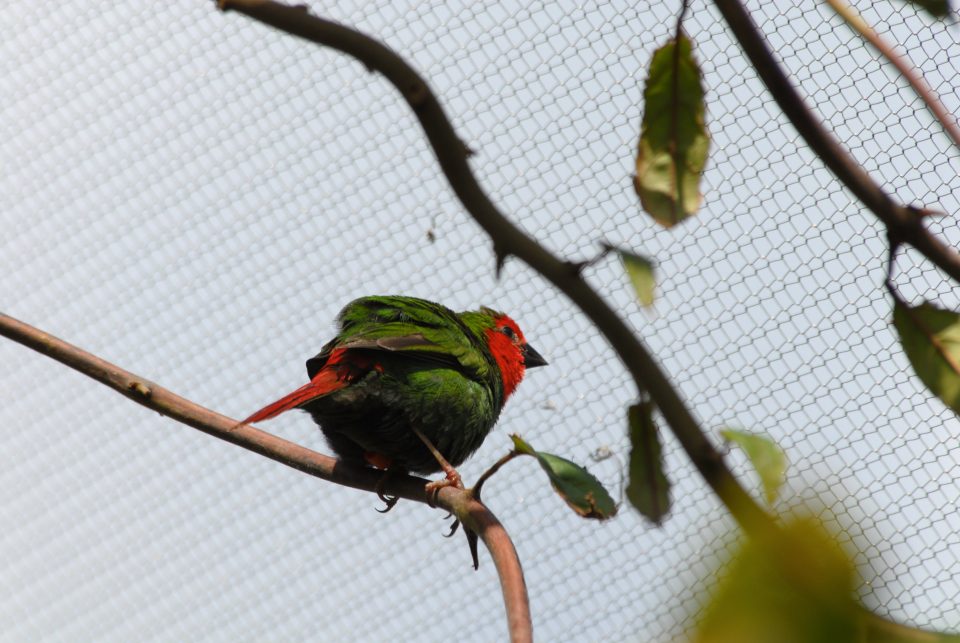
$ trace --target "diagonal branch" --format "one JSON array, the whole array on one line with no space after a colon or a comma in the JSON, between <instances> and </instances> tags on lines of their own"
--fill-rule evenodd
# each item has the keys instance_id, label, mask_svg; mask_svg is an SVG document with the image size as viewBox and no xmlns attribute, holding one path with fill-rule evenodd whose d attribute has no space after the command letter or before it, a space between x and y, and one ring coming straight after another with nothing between
<instances>
[{"instance_id":1,"label":"diagonal branch","mask_svg":"<svg viewBox=\"0 0 960 643\"><path fill-rule=\"evenodd\" d=\"M713 0L726 21L773 98L809 146L846 187L884 223L892 239L910 244L960 284L960 255L937 238L924 226L922 214L918 209L895 203L839 143L831 135L804 102L775 59L751 17L739 0Z\"/></svg>"},{"instance_id":2,"label":"diagonal branch","mask_svg":"<svg viewBox=\"0 0 960 643\"><path fill-rule=\"evenodd\" d=\"M66 342L0 312L0 334L70 367L113 389L136 402L182 423L306 473L338 484L373 492L382 475L372 469L348 465L324 455L214 412ZM495 564L501 583L511 641L517 643L532 642L532 629L527 592L518 556L506 530L486 507L462 490L445 486L436 496L437 505L454 514L484 541ZM427 504L426 480L413 476L392 475L385 485L386 493Z\"/></svg>"},{"instance_id":3,"label":"diagonal branch","mask_svg":"<svg viewBox=\"0 0 960 643\"><path fill-rule=\"evenodd\" d=\"M826 0L836 13L857 33L868 42L893 65L914 90L956 146L960 149L960 131L955 118L947 110L934 91L921 75L917 73L910 67L906 58L900 55L858 14L854 8L843 0Z\"/></svg>"},{"instance_id":4,"label":"diagonal branch","mask_svg":"<svg viewBox=\"0 0 960 643\"><path fill-rule=\"evenodd\" d=\"M770 518L737 481L723 459L685 405L669 380L641 341L599 294L591 288L570 263L560 260L510 222L494 205L478 183L467 162L468 151L456 134L443 109L425 81L398 55L379 41L343 25L308 14L304 8L288 6L265 0L219 0L221 9L237 11L278 29L322 45L335 48L355 58L369 69L383 74L401 93L416 115L437 157L442 170L465 208L491 239L499 262L511 255L518 257L551 282L582 310L611 344L632 376L638 389L649 393L685 451L706 481L743 528L752 533L769 526Z\"/></svg>"}]
</instances>

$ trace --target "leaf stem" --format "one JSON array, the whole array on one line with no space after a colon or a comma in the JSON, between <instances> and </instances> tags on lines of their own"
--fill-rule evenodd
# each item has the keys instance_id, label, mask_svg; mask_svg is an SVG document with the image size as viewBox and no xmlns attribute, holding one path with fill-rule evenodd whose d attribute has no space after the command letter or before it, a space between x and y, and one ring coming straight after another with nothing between
<instances>
[{"instance_id":1,"label":"leaf stem","mask_svg":"<svg viewBox=\"0 0 960 643\"><path fill-rule=\"evenodd\" d=\"M528 454L522 453L516 450L512 450L492 465L479 477L477 481L471 489L475 498L479 500L482 487L484 483L504 466L508 462L519 456Z\"/></svg>"}]
</instances>

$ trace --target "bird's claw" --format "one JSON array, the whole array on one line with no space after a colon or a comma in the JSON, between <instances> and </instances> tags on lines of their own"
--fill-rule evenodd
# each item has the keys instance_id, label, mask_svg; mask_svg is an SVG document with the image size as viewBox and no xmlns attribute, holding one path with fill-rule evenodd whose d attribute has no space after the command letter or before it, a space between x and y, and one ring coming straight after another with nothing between
<instances>
[{"instance_id":1,"label":"bird's claw","mask_svg":"<svg viewBox=\"0 0 960 643\"><path fill-rule=\"evenodd\" d=\"M399 496L388 496L378 493L378 497L384 502L386 506L382 509L375 509L380 513L384 514L388 512L397 504L399 500Z\"/></svg>"},{"instance_id":2,"label":"bird's claw","mask_svg":"<svg viewBox=\"0 0 960 643\"><path fill-rule=\"evenodd\" d=\"M449 533L445 534L444 533L444 537L449 538L453 537L457 531L460 525L460 519L455 519L451 524Z\"/></svg>"},{"instance_id":3,"label":"bird's claw","mask_svg":"<svg viewBox=\"0 0 960 643\"><path fill-rule=\"evenodd\" d=\"M392 471L388 469L377 483L374 490L378 498L386 504L385 508L376 510L380 513L388 513L399 501L399 496L389 496L385 494L384 488L387 482L392 477Z\"/></svg>"}]
</instances>

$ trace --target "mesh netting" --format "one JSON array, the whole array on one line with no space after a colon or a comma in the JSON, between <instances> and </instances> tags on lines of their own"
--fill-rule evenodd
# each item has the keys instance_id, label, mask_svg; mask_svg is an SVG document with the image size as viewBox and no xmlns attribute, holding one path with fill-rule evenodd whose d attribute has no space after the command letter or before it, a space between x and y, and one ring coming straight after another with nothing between
<instances>
[{"instance_id":1,"label":"mesh netting","mask_svg":"<svg viewBox=\"0 0 960 643\"><path fill-rule=\"evenodd\" d=\"M351 60L198 2L13 2L0 16L0 297L3 309L212 408L239 418L304 381L303 362L331 336L334 315L345 302L364 294L403 292L467 310L483 303L510 312L551 365L530 373L482 449L460 470L469 481L510 448L507 432L580 462L615 489L628 451L624 410L636 395L620 364L583 315L532 271L512 260L498 283L490 243L455 200L409 111L387 83ZM705 78L712 145L702 213L673 231L663 231L641 214L630 184L646 63L674 28L672 3L377 3L315 2L312 9L383 38L427 77L475 156L471 164L490 195L522 227L567 259L591 257L603 240L653 256L659 261L660 292L653 315L640 311L615 258L597 264L586 275L644 337L712 437L725 425L766 432L783 445L791 462L780 511L807 503L839 531L860 568L862 601L880 614L917 626L959 630L958 420L915 379L889 326L891 302L882 287L886 242L883 230L806 148L766 93L710 5L694 1L687 23ZM448 542L441 513L406 501L384 517L372 495L326 484L152 414L73 372L9 342L0 342L0 638L7 640L500 640L505 632L497 575L484 552L476 574L461 536ZM512 462L486 486L485 499L513 536L524 564L540 640L671 640L684 635L736 534L731 521L668 434L666 461L674 485L672 513L662 530L651 528L630 508L603 525L579 520L555 497L532 462ZM866 169L900 199L958 213L957 155L912 92L827 11L811 4L751 3L753 14L796 83ZM953 113L958 107L955 33L898 3L862 3L866 19L904 48ZM898 280L905 294L957 306L956 286L913 252L901 256ZM303 414L287 414L263 427L325 452L321 435ZM960 244L960 231L951 215L930 223L949 244ZM745 461L735 452L729 458L746 485L757 486ZM590 454L605 447L617 456L594 463Z\"/></svg>"}]
</instances>

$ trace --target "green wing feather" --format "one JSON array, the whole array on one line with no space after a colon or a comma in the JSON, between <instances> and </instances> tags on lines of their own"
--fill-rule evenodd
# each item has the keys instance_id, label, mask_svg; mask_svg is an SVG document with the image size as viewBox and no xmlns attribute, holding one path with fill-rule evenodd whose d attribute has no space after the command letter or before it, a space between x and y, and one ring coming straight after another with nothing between
<instances>
[{"instance_id":1,"label":"green wing feather","mask_svg":"<svg viewBox=\"0 0 960 643\"><path fill-rule=\"evenodd\" d=\"M497 380L495 364L485 342L483 329L494 325L493 316L468 312L470 323L465 323L461 316L444 306L422 299L399 296L372 296L358 299L348 304L341 312L338 318L340 330L336 338L323 347L319 354L306 362L310 378L323 366L333 349L348 348L402 353L409 357L438 363L455 368L476 381L491 384Z\"/></svg>"}]
</instances>

